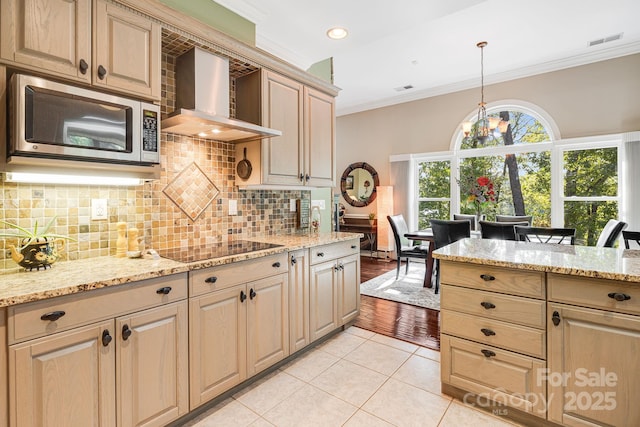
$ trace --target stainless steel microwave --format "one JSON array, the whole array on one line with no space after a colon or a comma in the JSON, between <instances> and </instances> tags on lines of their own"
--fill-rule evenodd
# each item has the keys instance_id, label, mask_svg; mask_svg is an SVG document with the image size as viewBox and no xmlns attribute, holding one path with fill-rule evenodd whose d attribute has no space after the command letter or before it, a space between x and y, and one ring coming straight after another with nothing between
<instances>
[{"instance_id":1,"label":"stainless steel microwave","mask_svg":"<svg viewBox=\"0 0 640 427\"><path fill-rule=\"evenodd\" d=\"M42 78L21 74L15 74L11 77L10 90L10 102L11 126L8 156L71 160L145 166L160 164L160 106L51 81Z\"/></svg>"}]
</instances>

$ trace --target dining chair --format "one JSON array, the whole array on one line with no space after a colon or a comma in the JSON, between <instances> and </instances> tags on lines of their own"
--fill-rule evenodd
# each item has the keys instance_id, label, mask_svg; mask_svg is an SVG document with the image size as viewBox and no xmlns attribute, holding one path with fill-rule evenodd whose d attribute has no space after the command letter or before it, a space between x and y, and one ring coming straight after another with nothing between
<instances>
[{"instance_id":1,"label":"dining chair","mask_svg":"<svg viewBox=\"0 0 640 427\"><path fill-rule=\"evenodd\" d=\"M471 223L468 219L458 220L447 220L429 219L434 238L434 248L438 249L455 242L461 239L470 237L471 227ZM434 268L436 272L435 288L434 293L438 294L439 288L440 273L439 264L439 260L435 259Z\"/></svg>"},{"instance_id":2,"label":"dining chair","mask_svg":"<svg viewBox=\"0 0 640 427\"><path fill-rule=\"evenodd\" d=\"M529 215L522 215L524 216L516 215L496 215L496 222L521 222L525 221L528 222L527 226L531 226L532 224L533 217Z\"/></svg>"},{"instance_id":3,"label":"dining chair","mask_svg":"<svg viewBox=\"0 0 640 427\"><path fill-rule=\"evenodd\" d=\"M626 222L620 221L614 219L610 219L605 226L600 234L597 242L595 246L598 247L613 247L613 246L623 230L629 225Z\"/></svg>"},{"instance_id":4,"label":"dining chair","mask_svg":"<svg viewBox=\"0 0 640 427\"><path fill-rule=\"evenodd\" d=\"M479 218L475 215L471 214L453 214L453 220L468 220L471 224L471 230L474 231L476 230L478 226L477 221L480 220L485 220L485 216L483 213Z\"/></svg>"},{"instance_id":5,"label":"dining chair","mask_svg":"<svg viewBox=\"0 0 640 427\"><path fill-rule=\"evenodd\" d=\"M640 232L636 231L622 231L622 236L624 240L625 246L626 249L630 249L630 245L628 244L632 241L635 241L636 245L640 246Z\"/></svg>"},{"instance_id":6,"label":"dining chair","mask_svg":"<svg viewBox=\"0 0 640 427\"><path fill-rule=\"evenodd\" d=\"M539 243L548 243L567 244L574 245L575 243L576 228L563 228L541 227L515 226L516 239L520 241Z\"/></svg>"},{"instance_id":7,"label":"dining chair","mask_svg":"<svg viewBox=\"0 0 640 427\"><path fill-rule=\"evenodd\" d=\"M515 226L527 226L530 224L526 221L514 222L503 222L483 221L479 221L481 236L484 239L509 240L516 241Z\"/></svg>"},{"instance_id":8,"label":"dining chair","mask_svg":"<svg viewBox=\"0 0 640 427\"><path fill-rule=\"evenodd\" d=\"M406 259L406 266L405 275L408 274L410 258L416 258L425 260L428 256L429 250L428 246L413 245L413 242L406 238L404 235L409 232L406 222L402 214L399 214L391 216L386 216L391 226L394 235L396 254L397 266L396 279L398 281L401 262L402 258Z\"/></svg>"}]
</instances>

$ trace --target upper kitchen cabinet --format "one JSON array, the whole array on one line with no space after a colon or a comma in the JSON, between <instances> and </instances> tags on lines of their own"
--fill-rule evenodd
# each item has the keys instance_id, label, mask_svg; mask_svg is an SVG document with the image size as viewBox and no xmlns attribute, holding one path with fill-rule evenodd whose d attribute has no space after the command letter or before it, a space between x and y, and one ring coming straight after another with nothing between
<instances>
[{"instance_id":1,"label":"upper kitchen cabinet","mask_svg":"<svg viewBox=\"0 0 640 427\"><path fill-rule=\"evenodd\" d=\"M0 0L1 22L3 30L0 48L0 55L3 60L34 71L81 82L88 83L131 95L137 95L150 99L159 100L161 93L160 83L161 63L161 26L143 17L101 0L92 0Z\"/></svg>"},{"instance_id":2,"label":"upper kitchen cabinet","mask_svg":"<svg viewBox=\"0 0 640 427\"><path fill-rule=\"evenodd\" d=\"M282 131L282 136L274 137L248 144L248 150L260 149L260 160L255 177L240 181L238 185L266 184L289 185L304 185L322 187L333 186L335 173L335 143L334 132L335 114L333 97L308 87L296 81L273 72L264 69L236 79L236 117L251 122Z\"/></svg>"}]
</instances>

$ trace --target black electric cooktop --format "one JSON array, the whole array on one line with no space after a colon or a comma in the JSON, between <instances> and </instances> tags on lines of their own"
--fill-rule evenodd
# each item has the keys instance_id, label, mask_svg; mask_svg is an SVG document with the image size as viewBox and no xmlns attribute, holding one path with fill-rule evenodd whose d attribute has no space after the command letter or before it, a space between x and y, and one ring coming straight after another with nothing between
<instances>
[{"instance_id":1,"label":"black electric cooktop","mask_svg":"<svg viewBox=\"0 0 640 427\"><path fill-rule=\"evenodd\" d=\"M276 244L243 240L237 240L226 243L221 243L204 246L188 248L175 248L162 250L158 251L160 256L166 258L181 262L192 262L252 252L284 246Z\"/></svg>"}]
</instances>

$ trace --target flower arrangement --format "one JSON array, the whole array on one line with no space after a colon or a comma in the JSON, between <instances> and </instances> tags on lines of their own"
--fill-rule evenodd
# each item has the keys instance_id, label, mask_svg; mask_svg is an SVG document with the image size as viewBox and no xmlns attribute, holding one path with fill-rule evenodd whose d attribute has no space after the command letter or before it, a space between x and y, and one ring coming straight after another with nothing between
<instances>
[{"instance_id":1,"label":"flower arrangement","mask_svg":"<svg viewBox=\"0 0 640 427\"><path fill-rule=\"evenodd\" d=\"M467 198L460 201L467 208L472 208L478 216L493 203L497 202L496 194L494 189L495 185L493 180L486 176L481 176L476 178L468 177L458 181L461 188L461 194Z\"/></svg>"}]
</instances>

